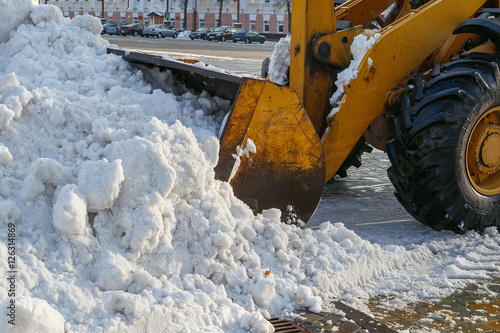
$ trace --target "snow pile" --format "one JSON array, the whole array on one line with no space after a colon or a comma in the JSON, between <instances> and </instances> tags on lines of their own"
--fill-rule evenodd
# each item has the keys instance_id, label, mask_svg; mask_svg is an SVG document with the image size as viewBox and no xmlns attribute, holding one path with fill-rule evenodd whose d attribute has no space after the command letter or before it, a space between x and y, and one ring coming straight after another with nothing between
<instances>
[{"instance_id":1,"label":"snow pile","mask_svg":"<svg viewBox=\"0 0 500 333\"><path fill-rule=\"evenodd\" d=\"M0 43L4 43L9 39L9 35L11 31L17 27L20 23L26 20L34 4L34 1L18 1L0 0L0 22L3 22L0 25Z\"/></svg>"},{"instance_id":2,"label":"snow pile","mask_svg":"<svg viewBox=\"0 0 500 333\"><path fill-rule=\"evenodd\" d=\"M289 34L286 38L281 38L274 48L269 68L269 81L279 84L284 85L288 82L287 75L287 71L290 65L290 49L291 37Z\"/></svg>"},{"instance_id":3,"label":"snow pile","mask_svg":"<svg viewBox=\"0 0 500 333\"><path fill-rule=\"evenodd\" d=\"M249 208L235 197L229 184L214 180L214 169L218 158L219 142L216 135L225 114L218 100L171 87L171 92L156 90L143 80L143 73L133 69L119 57L106 53L107 42L99 38L99 19L81 15L70 21L54 6L36 6L30 16L32 24L22 24L0 48L0 223L2 239L0 246L0 269L4 272L14 271L12 279L0 278L0 299L3 312L15 303L15 326L8 322L13 319L4 313L0 318L0 332L179 332L183 331L234 332L272 332L273 328L265 318L290 315L305 307L312 311L333 310L329 301L371 281L376 281L408 265L431 259L433 254L426 245L409 249L395 245L383 247L364 240L340 223L324 223L317 229L301 229L280 223L280 211L272 209L255 216ZM259 150L249 142L243 152L248 154ZM13 249L16 253L15 263L9 262ZM166 82L174 81L164 72Z\"/></svg>"},{"instance_id":4,"label":"snow pile","mask_svg":"<svg viewBox=\"0 0 500 333\"><path fill-rule=\"evenodd\" d=\"M344 92L344 86L348 84L353 79L357 78L358 68L367 51L370 50L381 35L377 33L372 36L368 37L362 34L356 36L353 41L350 49L353 56L348 68L345 69L337 75L337 80L334 82L337 88L330 100L330 104L335 107L331 110L330 116L334 115L335 113L339 111L338 104ZM369 67L372 61L369 57L368 62Z\"/></svg>"},{"instance_id":5,"label":"snow pile","mask_svg":"<svg viewBox=\"0 0 500 333\"><path fill-rule=\"evenodd\" d=\"M280 223L280 212L273 209L255 217L249 208L236 198L228 184L213 179L219 149L216 134L224 114L207 94L196 96L187 91L181 96L154 89L142 79L142 73L134 70L118 57L106 53L107 43L99 37L99 19L87 16L66 20L55 6L37 6L30 15L33 24L20 25L8 42L0 45L1 146L0 217L2 228L15 223L17 257L15 298L8 295L8 280L0 280L0 296L5 303L15 299L17 320L23 320L23 326L11 326L2 315L1 331L24 331L24 327L42 331L48 326L61 330L82 332L140 330L149 325L164 325L171 332L188 330L272 332L272 326L263 318L287 313L303 307L316 311L328 306L327 300L349 285L356 285L429 255L423 251L409 252L401 248L388 251L362 240L340 224L323 224L320 230L300 230ZM9 272L6 242L0 245L0 267ZM31 315L35 307L40 315Z\"/></svg>"},{"instance_id":6,"label":"snow pile","mask_svg":"<svg viewBox=\"0 0 500 333\"><path fill-rule=\"evenodd\" d=\"M192 31L188 30L183 30L178 33L178 37L176 38L183 39L188 39L191 37L189 37Z\"/></svg>"}]
</instances>

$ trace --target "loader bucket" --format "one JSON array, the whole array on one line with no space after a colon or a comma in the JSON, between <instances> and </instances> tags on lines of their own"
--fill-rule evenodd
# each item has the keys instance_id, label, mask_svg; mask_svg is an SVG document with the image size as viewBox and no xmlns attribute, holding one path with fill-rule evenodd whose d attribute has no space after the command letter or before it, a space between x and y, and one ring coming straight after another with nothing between
<instances>
[{"instance_id":1,"label":"loader bucket","mask_svg":"<svg viewBox=\"0 0 500 333\"><path fill-rule=\"evenodd\" d=\"M242 83L221 137L219 162L215 170L217 179L229 181L233 188L235 195L246 203L256 212L271 208L279 208L283 212L295 214L300 220L307 222L314 213L320 200L325 181L325 159L320 140L309 118L296 93L293 89L266 81L245 78ZM237 154L237 147L249 150L246 154L237 158L241 160L237 163L232 154ZM251 153L248 148L253 144L256 149ZM288 217L282 214L283 220Z\"/></svg>"},{"instance_id":2,"label":"loader bucket","mask_svg":"<svg viewBox=\"0 0 500 333\"><path fill-rule=\"evenodd\" d=\"M256 214L266 209L277 208L281 210L283 220L295 217L306 223L314 213L320 200L325 181L326 166L322 145L314 127L294 90L290 88L259 79L244 78L156 56L135 52L126 52L122 50L108 49L109 53L120 55L130 63L145 67L170 70L176 79L187 87L199 92L206 91L212 96L216 96L233 101L233 108L226 117L220 141L219 161L215 169L216 179L230 182L236 196L250 206Z\"/></svg>"}]
</instances>

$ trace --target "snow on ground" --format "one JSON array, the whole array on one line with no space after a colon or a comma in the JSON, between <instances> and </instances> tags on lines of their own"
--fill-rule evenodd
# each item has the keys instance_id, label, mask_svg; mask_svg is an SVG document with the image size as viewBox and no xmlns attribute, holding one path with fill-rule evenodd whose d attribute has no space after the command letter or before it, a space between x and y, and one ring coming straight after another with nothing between
<instances>
[{"instance_id":1,"label":"snow on ground","mask_svg":"<svg viewBox=\"0 0 500 333\"><path fill-rule=\"evenodd\" d=\"M107 42L102 39L99 19L81 15L69 21L55 6L41 5L33 9L25 24L2 25L2 34L11 38L0 46L0 264L4 276L0 280L0 332L199 332L270 332L274 329L264 318L289 316L301 309L334 311L329 301L338 297L360 299L370 294L369 285L378 285L380 291L404 287L410 290L415 272L407 270L417 263L431 270L422 274L441 274L443 285L454 286L454 280L486 275L499 269L496 263L483 263L481 256L498 250L500 238L495 228L483 235L456 236L456 246L470 257L463 259L459 256L447 272L431 272L435 246L387 244L382 246L363 239L340 223L324 223L314 229L301 229L280 223L280 211L270 210L254 216L249 208L235 197L229 184L213 179L219 146L216 134L225 112L220 100L188 92L176 94L155 90L143 80L142 74L117 57L106 53ZM183 91L172 86L171 92Z\"/></svg>"}]
</instances>

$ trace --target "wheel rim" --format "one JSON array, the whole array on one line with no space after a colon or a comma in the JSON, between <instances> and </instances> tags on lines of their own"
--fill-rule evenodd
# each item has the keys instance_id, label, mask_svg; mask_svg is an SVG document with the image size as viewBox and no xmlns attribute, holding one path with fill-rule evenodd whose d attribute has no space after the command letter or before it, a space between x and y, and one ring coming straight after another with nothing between
<instances>
[{"instance_id":1,"label":"wheel rim","mask_svg":"<svg viewBox=\"0 0 500 333\"><path fill-rule=\"evenodd\" d=\"M476 123L469 138L467 150L467 168L469 180L476 190L482 194L490 196L500 194L500 107L495 107L486 112Z\"/></svg>"}]
</instances>

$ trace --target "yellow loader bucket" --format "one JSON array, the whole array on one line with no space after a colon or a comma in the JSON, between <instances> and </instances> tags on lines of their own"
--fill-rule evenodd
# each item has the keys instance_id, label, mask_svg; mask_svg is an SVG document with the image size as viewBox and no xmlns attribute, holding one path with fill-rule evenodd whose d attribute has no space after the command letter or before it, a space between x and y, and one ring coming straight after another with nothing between
<instances>
[{"instance_id":1,"label":"yellow loader bucket","mask_svg":"<svg viewBox=\"0 0 500 333\"><path fill-rule=\"evenodd\" d=\"M282 210L282 220L296 217L306 223L314 213L323 192L326 171L325 158L320 140L311 122L294 89L258 79L243 78L225 73L217 72L152 55L113 49L108 49L108 53L114 53L142 69L154 68L171 70L174 76L186 86L199 92L206 91L213 96L218 96L233 101L233 107L226 119L220 141L219 162L215 169L216 178L230 183L234 190L235 195L247 204L257 213L265 209L276 208Z\"/></svg>"},{"instance_id":2,"label":"yellow loader bucket","mask_svg":"<svg viewBox=\"0 0 500 333\"><path fill-rule=\"evenodd\" d=\"M217 179L229 181L233 188L236 196L245 202L256 212L271 208L278 208L285 212L296 214L302 221L307 222L315 211L320 200L325 181L325 159L320 140L296 93L293 89L262 80L244 79L242 83L221 137L221 145L218 164L215 170ZM247 149L247 154L236 157L241 160L237 164L234 155L240 149ZM255 148L253 152L248 149L252 142Z\"/></svg>"}]
</instances>

